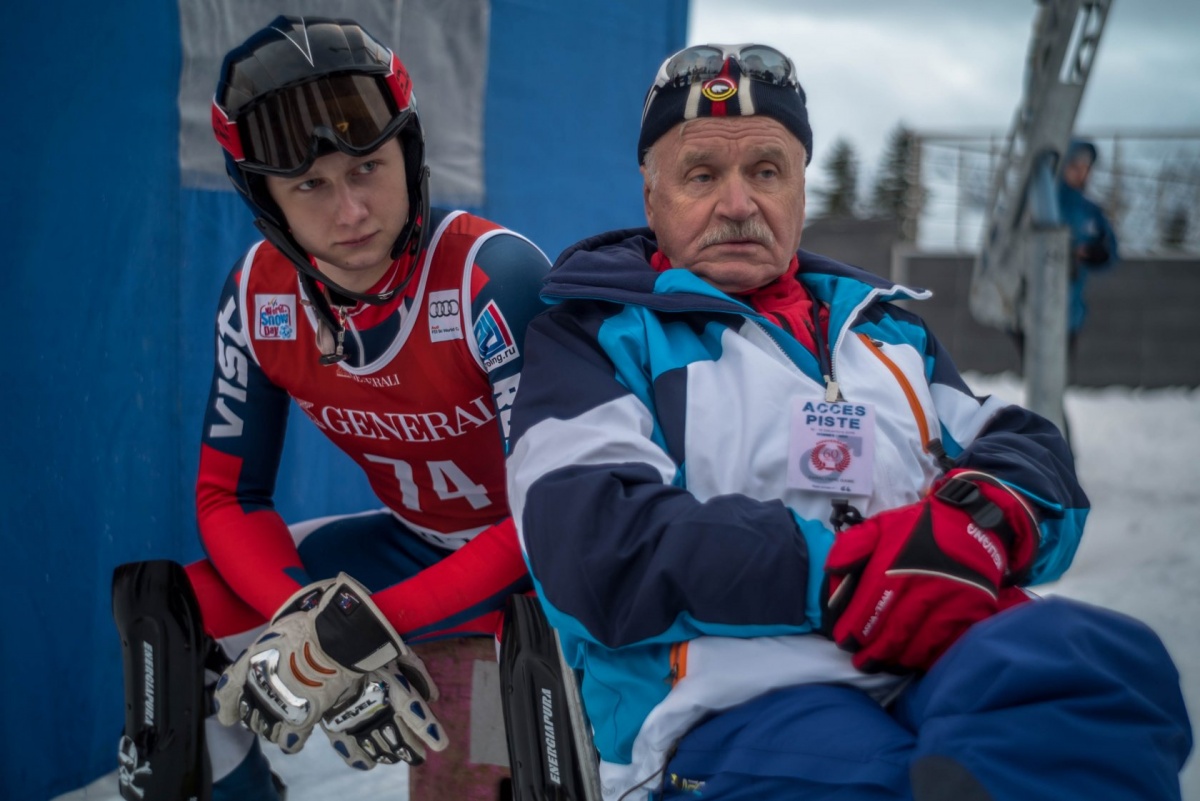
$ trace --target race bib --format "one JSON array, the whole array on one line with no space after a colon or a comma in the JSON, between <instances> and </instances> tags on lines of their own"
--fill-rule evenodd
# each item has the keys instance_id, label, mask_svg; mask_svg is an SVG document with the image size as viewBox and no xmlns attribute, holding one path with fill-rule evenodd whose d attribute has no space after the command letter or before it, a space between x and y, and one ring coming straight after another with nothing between
<instances>
[{"instance_id":1,"label":"race bib","mask_svg":"<svg viewBox=\"0 0 1200 801\"><path fill-rule=\"evenodd\" d=\"M790 431L788 481L789 487L841 495L866 496L872 493L875 431L875 410L872 404L827 401L798 398L793 400Z\"/></svg>"}]
</instances>

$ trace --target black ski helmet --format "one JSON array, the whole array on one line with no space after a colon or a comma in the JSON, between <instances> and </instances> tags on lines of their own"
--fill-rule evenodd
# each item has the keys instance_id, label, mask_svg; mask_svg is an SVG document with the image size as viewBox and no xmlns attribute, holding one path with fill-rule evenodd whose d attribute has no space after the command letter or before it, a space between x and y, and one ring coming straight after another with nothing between
<instances>
[{"instance_id":1,"label":"black ski helmet","mask_svg":"<svg viewBox=\"0 0 1200 801\"><path fill-rule=\"evenodd\" d=\"M215 134L224 151L228 176L255 216L255 225L296 267L317 310L335 332L342 326L312 281L324 283L340 306L350 302L385 303L407 284L416 268L416 260L403 280L383 294L353 292L341 287L317 269L289 230L283 214L266 189L266 175L293 176L307 171L317 157L339 150L355 157L369 154L393 138L399 138L407 173L409 216L390 252L393 259L420 252L429 218L428 171L424 157L424 139L409 75L397 56L353 20L281 15L225 56L213 102L212 121Z\"/></svg>"}]
</instances>

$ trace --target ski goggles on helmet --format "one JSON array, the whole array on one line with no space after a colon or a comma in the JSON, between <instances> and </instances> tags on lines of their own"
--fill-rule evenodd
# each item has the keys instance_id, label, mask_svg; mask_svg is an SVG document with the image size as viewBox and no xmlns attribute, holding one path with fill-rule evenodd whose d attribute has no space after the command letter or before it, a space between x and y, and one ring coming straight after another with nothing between
<instances>
[{"instance_id":1,"label":"ski goggles on helmet","mask_svg":"<svg viewBox=\"0 0 1200 801\"><path fill-rule=\"evenodd\" d=\"M661 66L654 85L658 89L668 87L683 87L717 78L723 71L726 60L731 59L737 63L742 75L758 81L781 86L798 86L795 67L790 58L774 48L759 44L738 44L734 45L706 44L687 48L675 54Z\"/></svg>"},{"instance_id":2,"label":"ski goggles on helmet","mask_svg":"<svg viewBox=\"0 0 1200 801\"><path fill-rule=\"evenodd\" d=\"M334 149L355 157L368 155L396 136L412 116L410 83L394 56L391 74L351 73L330 74L274 92L242 110L231 120L215 99L213 109L213 127L222 145L243 169L261 174L288 177L304 174L318 157Z\"/></svg>"}]
</instances>

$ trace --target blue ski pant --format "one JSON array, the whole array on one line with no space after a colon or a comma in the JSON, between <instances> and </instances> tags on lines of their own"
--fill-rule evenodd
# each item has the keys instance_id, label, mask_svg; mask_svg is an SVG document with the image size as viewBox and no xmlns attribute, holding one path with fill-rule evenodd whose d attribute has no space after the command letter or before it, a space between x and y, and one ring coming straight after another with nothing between
<instances>
[{"instance_id":1,"label":"blue ski pant","mask_svg":"<svg viewBox=\"0 0 1200 801\"><path fill-rule=\"evenodd\" d=\"M829 685L800 686L772 692L704 721L683 737L667 767L664 782L654 799L761 799L811 801L1096 801L1180 799L1179 773L1192 747L1192 733L1174 664L1159 638L1145 625L1127 616L1071 600L1054 598L1023 604L973 627L923 678L912 681L887 709L854 688Z\"/></svg>"}]
</instances>

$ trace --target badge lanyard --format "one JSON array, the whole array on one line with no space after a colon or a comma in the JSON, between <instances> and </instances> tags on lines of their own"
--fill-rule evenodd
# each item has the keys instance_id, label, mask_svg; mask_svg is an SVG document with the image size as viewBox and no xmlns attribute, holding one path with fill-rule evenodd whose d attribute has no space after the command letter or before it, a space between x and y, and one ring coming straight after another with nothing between
<instances>
[{"instance_id":1,"label":"badge lanyard","mask_svg":"<svg viewBox=\"0 0 1200 801\"><path fill-rule=\"evenodd\" d=\"M819 367L826 389L825 398L827 402L833 402L841 399L841 393L837 382L833 380L832 361L832 351L826 340L826 333L822 329L820 322L820 307L817 306L810 330L814 339Z\"/></svg>"}]
</instances>

